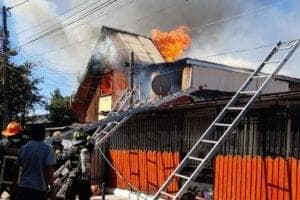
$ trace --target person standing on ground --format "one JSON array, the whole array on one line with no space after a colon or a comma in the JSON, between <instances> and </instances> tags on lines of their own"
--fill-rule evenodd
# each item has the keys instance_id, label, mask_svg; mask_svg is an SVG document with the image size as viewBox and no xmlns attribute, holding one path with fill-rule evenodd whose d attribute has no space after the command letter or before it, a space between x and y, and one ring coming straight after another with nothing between
<instances>
[{"instance_id":1,"label":"person standing on ground","mask_svg":"<svg viewBox=\"0 0 300 200\"><path fill-rule=\"evenodd\" d=\"M11 121L7 126L2 132L2 137L0 140L0 193L0 197L3 191L7 192L11 195L11 199L14 194L13 191L14 190L13 183L13 173L14 175L13 166L14 160L16 160L20 147L28 142L30 138L24 130L20 123L16 121Z\"/></svg>"},{"instance_id":2,"label":"person standing on ground","mask_svg":"<svg viewBox=\"0 0 300 200\"><path fill-rule=\"evenodd\" d=\"M53 180L54 182L53 173L53 167L56 163L56 160L52 146L45 143L43 141L45 137L45 127L40 124L36 124L31 126L31 140L20 149L16 163L16 167L19 166L21 167L21 171L20 180L18 184L17 193L17 200L47 200L47 190L49 184L50 186L50 192L52 200L56 199L55 194Z\"/></svg>"}]
</instances>

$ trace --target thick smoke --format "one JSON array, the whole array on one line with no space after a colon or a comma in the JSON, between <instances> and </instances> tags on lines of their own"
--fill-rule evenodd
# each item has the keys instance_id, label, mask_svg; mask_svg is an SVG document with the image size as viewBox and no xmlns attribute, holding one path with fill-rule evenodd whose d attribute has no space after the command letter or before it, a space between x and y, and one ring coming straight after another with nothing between
<instances>
[{"instance_id":1,"label":"thick smoke","mask_svg":"<svg viewBox=\"0 0 300 200\"><path fill-rule=\"evenodd\" d=\"M41 66L46 66L54 71L63 71L74 74L83 73L85 70L85 66L90 56L99 32L99 28L94 26L86 20L79 21L65 28L63 28L66 24L70 23L72 18L68 16L75 14L73 12L67 13L63 16L58 16L58 13L61 13L60 9L61 3L54 3L53 1L39 0L30 0L30 1L15 8L11 11L12 15L14 31L16 32L18 44L23 44L53 29L58 29L60 30L44 38L26 45L22 49L23 53L28 60L32 60L34 62L42 63ZM70 84L77 84L76 76L70 76L68 82ZM65 5L65 9L75 5ZM9 5L9 1L4 2Z\"/></svg>"},{"instance_id":2,"label":"thick smoke","mask_svg":"<svg viewBox=\"0 0 300 200\"><path fill-rule=\"evenodd\" d=\"M110 70L111 67L116 67L120 66L122 62L120 56L118 56L118 53L110 38L106 37L105 33L100 33L98 42L96 44L92 53L90 62L91 62L90 67L96 70L96 68L101 68L99 69L103 72Z\"/></svg>"},{"instance_id":3,"label":"thick smoke","mask_svg":"<svg viewBox=\"0 0 300 200\"><path fill-rule=\"evenodd\" d=\"M48 61L49 59L67 66L50 66L52 67L71 72L83 72L92 53L101 25L104 25L126 30L150 36L151 29L157 28L163 31L169 31L179 25L185 25L191 28L192 44L190 49L184 56L206 59L239 67L253 67L266 53L266 49L251 52L213 57L206 57L206 56L234 50L257 46L270 43L279 40L286 40L295 38L300 31L297 22L300 16L300 12L294 12L300 8L300 4L297 0L283 1L278 0L279 4L244 15L242 14L274 3L274 1L268 0L255 0L251 1L243 0L211 0L207 1L191 0L162 0L158 1L144 0L120 0L115 3L87 18L67 28L62 32L58 32L47 38L40 40L37 44L30 46L25 50L31 54L38 54L49 49L64 48L63 46L81 41L84 41L77 45L66 48L62 51L59 51L40 56ZM54 24L58 24L65 25L62 21L63 17L57 17L58 14L65 10L83 2L83 0L68 0L64 1L58 0L49 1L45 0L31 0L30 2L19 7L13 10L13 15L15 15L15 28L17 33L25 27L31 26L46 20L48 27ZM18 41L24 41L32 35L36 35L41 29L45 29L45 26L41 26L26 33L18 35ZM91 0L71 12L76 13L91 3L95 5L101 1ZM106 45L99 47L98 52L101 52L103 48L113 53L112 49ZM291 6L289 9L285 7L288 1ZM283 7L286 8L289 12L279 10ZM77 26L84 22L86 26ZM291 71L296 72L295 68L291 67ZM238 17L229 17L241 15Z\"/></svg>"}]
</instances>

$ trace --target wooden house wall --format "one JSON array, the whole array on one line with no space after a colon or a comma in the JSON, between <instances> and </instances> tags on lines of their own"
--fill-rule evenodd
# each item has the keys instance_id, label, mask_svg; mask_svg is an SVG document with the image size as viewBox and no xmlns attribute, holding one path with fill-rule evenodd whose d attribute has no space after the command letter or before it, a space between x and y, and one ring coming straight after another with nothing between
<instances>
[{"instance_id":1,"label":"wooden house wall","mask_svg":"<svg viewBox=\"0 0 300 200\"><path fill-rule=\"evenodd\" d=\"M128 87L128 80L127 76L124 71L118 70L114 70L112 76L112 96L113 106L116 103L123 93Z\"/></svg>"},{"instance_id":2,"label":"wooden house wall","mask_svg":"<svg viewBox=\"0 0 300 200\"><path fill-rule=\"evenodd\" d=\"M86 114L87 104L85 102L81 101L80 101L76 100L78 101L72 103L72 111L74 111L76 119L79 121L77 122L83 123L85 122Z\"/></svg>"},{"instance_id":3,"label":"wooden house wall","mask_svg":"<svg viewBox=\"0 0 300 200\"><path fill-rule=\"evenodd\" d=\"M91 101L90 102L90 103L86 112L86 117L85 122L93 122L97 120L97 115L98 115L97 111L97 107L98 95L94 95Z\"/></svg>"},{"instance_id":4,"label":"wooden house wall","mask_svg":"<svg viewBox=\"0 0 300 200\"><path fill-rule=\"evenodd\" d=\"M128 87L128 81L127 76L123 71L115 70L111 73L107 73L102 75L103 76L100 80L98 84L91 89L95 89L93 96L92 96L90 101L84 104L83 108L83 103L79 104L79 102L77 107L75 102L74 104L73 102L73 109L75 112L78 119L80 123L89 122L93 122L97 120L98 120L99 101L99 97L102 95L112 94L113 105L114 104ZM108 88L107 84L112 84ZM87 91L90 88L86 88Z\"/></svg>"}]
</instances>

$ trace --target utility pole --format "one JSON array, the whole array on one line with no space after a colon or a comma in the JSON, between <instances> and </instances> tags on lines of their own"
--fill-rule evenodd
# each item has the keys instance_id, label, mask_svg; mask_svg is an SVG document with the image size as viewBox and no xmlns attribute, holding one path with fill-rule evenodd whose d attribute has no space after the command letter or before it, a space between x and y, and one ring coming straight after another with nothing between
<instances>
[{"instance_id":1,"label":"utility pole","mask_svg":"<svg viewBox=\"0 0 300 200\"><path fill-rule=\"evenodd\" d=\"M128 86L129 84L129 89L131 90L135 89L133 88L134 86L134 79L133 75L134 61L134 52L132 51L130 52L129 61L129 82Z\"/></svg>"},{"instance_id":2,"label":"utility pole","mask_svg":"<svg viewBox=\"0 0 300 200\"><path fill-rule=\"evenodd\" d=\"M3 53L1 57L2 57L2 96L3 100L2 105L2 126L3 128L7 125L9 116L8 96L8 76L7 71L8 51L8 39L7 20L7 9L4 5L2 8L2 17L3 21L2 23L3 27L2 34L2 45Z\"/></svg>"},{"instance_id":3,"label":"utility pole","mask_svg":"<svg viewBox=\"0 0 300 200\"><path fill-rule=\"evenodd\" d=\"M133 50L130 54L129 63L129 88L130 90L134 90L134 53ZM129 102L130 102L131 105L133 102L133 98L132 96Z\"/></svg>"}]
</instances>

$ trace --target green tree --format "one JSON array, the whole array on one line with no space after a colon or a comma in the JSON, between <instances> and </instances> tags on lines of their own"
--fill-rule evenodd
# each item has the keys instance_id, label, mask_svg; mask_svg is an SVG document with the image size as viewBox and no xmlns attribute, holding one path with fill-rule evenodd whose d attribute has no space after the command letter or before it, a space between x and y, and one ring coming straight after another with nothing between
<instances>
[{"instance_id":1,"label":"green tree","mask_svg":"<svg viewBox=\"0 0 300 200\"><path fill-rule=\"evenodd\" d=\"M35 106L38 105L42 106L45 105L45 101L43 101L43 97L40 93L40 89L38 88L38 84L42 82L42 78L34 78L32 75L32 70L35 65L29 62L25 62L25 63L21 65L17 65L13 63L8 63L7 68L8 83L7 85L8 93L6 98L8 98L8 106L9 114L8 112L9 119L15 119L17 118L25 122L25 117L28 112L34 109ZM2 122L2 104L3 100L2 97L0 101L1 107L1 115L0 117ZM1 92L1 98L3 94L3 89L2 86L0 90Z\"/></svg>"},{"instance_id":2,"label":"green tree","mask_svg":"<svg viewBox=\"0 0 300 200\"><path fill-rule=\"evenodd\" d=\"M67 97L62 96L62 95L59 89L56 89L51 95L51 97L50 104L46 106L46 108L49 112L49 120L52 121L53 125L58 126L64 125L68 125L74 122L75 116L73 112L70 108L69 104L70 100L70 97L66 96Z\"/></svg>"}]
</instances>

